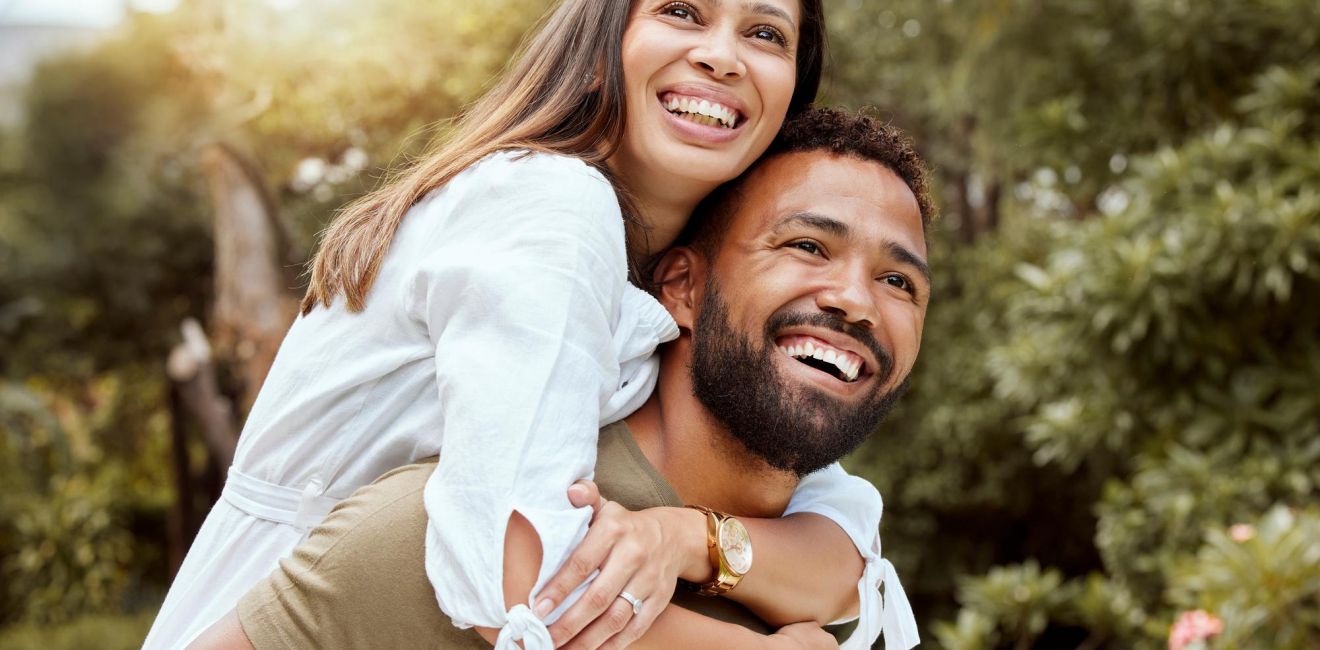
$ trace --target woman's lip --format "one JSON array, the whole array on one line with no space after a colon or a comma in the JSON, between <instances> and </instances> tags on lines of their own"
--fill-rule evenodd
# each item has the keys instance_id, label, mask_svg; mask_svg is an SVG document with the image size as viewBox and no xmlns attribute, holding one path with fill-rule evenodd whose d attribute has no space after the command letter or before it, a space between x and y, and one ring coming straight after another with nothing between
<instances>
[{"instance_id":1,"label":"woman's lip","mask_svg":"<svg viewBox=\"0 0 1320 650\"><path fill-rule=\"evenodd\" d=\"M727 110L732 116L732 124L736 126L747 119L742 111L730 105L722 103L720 101L707 98L693 96L671 91L666 91L658 94L657 96L661 103L668 110L674 110L670 107L671 102L676 103L684 100L690 103L695 102L704 102L712 106Z\"/></svg>"},{"instance_id":2,"label":"woman's lip","mask_svg":"<svg viewBox=\"0 0 1320 650\"><path fill-rule=\"evenodd\" d=\"M732 129L720 126L707 126L683 118L667 110L657 96L656 103L658 109L662 112L664 120L669 127L678 133L682 139L702 144L710 144L714 145L727 143L737 139L741 133L747 120L743 119Z\"/></svg>"}]
</instances>

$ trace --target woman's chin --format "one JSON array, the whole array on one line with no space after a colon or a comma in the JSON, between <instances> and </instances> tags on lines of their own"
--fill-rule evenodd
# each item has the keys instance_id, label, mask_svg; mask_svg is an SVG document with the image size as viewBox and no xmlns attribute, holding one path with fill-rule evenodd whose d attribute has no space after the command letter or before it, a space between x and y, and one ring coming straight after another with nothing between
<instances>
[{"instance_id":1,"label":"woman's chin","mask_svg":"<svg viewBox=\"0 0 1320 650\"><path fill-rule=\"evenodd\" d=\"M664 175L691 180L694 185L703 187L703 192L709 192L719 185L735 178L744 172L756 158L743 150L734 151L732 147L715 149L694 146L684 143L674 142L659 146L653 152L653 159Z\"/></svg>"}]
</instances>

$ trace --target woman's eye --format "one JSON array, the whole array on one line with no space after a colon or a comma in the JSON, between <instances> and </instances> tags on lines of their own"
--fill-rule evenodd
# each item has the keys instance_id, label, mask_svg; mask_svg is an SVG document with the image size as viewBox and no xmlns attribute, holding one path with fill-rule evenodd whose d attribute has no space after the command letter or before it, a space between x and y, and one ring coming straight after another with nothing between
<instances>
[{"instance_id":1,"label":"woman's eye","mask_svg":"<svg viewBox=\"0 0 1320 650\"><path fill-rule=\"evenodd\" d=\"M776 29L767 26L763 26L754 29L750 35L754 38L764 40L783 46L787 44L786 38Z\"/></svg>"},{"instance_id":2,"label":"woman's eye","mask_svg":"<svg viewBox=\"0 0 1320 650\"><path fill-rule=\"evenodd\" d=\"M822 253L820 247L817 243L810 241L798 241L790 244L789 246L803 251L813 255L818 255Z\"/></svg>"},{"instance_id":3,"label":"woman's eye","mask_svg":"<svg viewBox=\"0 0 1320 650\"><path fill-rule=\"evenodd\" d=\"M675 17L687 21L695 21L695 12L691 6L684 3L672 3L662 8L660 12L661 14Z\"/></svg>"},{"instance_id":4,"label":"woman's eye","mask_svg":"<svg viewBox=\"0 0 1320 650\"><path fill-rule=\"evenodd\" d=\"M891 274L883 277L882 281L891 286L910 293L913 292L913 288L910 282L904 276Z\"/></svg>"}]
</instances>

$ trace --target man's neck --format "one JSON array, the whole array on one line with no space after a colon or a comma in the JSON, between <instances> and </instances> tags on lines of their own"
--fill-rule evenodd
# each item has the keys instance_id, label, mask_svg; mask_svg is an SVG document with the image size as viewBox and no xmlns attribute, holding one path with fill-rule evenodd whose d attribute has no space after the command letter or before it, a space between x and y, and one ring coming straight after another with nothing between
<instances>
[{"instance_id":1,"label":"man's neck","mask_svg":"<svg viewBox=\"0 0 1320 650\"><path fill-rule=\"evenodd\" d=\"M780 517L799 481L794 474L773 468L747 450L712 416L692 393L686 366L662 359L661 378L652 397L626 421L642 452L666 479L685 503L702 505L718 510L748 517Z\"/></svg>"}]
</instances>

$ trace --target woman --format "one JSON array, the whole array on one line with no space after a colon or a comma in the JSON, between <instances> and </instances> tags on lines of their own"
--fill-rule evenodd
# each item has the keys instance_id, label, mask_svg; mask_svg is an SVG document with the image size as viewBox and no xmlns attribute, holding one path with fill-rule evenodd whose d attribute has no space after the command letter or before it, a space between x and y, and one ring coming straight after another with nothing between
<instances>
[{"instance_id":1,"label":"woman","mask_svg":"<svg viewBox=\"0 0 1320 650\"><path fill-rule=\"evenodd\" d=\"M787 113L808 105L819 82L824 23L819 0L605 2L568 0L552 12L497 86L465 113L447 144L396 180L349 207L327 231L313 265L311 286L247 423L225 493L199 534L147 641L147 647L178 647L193 638L288 553L334 503L390 468L439 453L442 460L426 489L428 527L426 562L441 607L458 624L502 629L496 646L512 647L516 630L540 629L524 638L529 648L545 636L540 616L564 606L560 596L506 609L501 585L504 551L529 536L541 547L541 586L583 538L591 512L568 503L566 489L593 468L597 427L625 416L643 402L656 381L651 351L676 330L661 306L626 282L643 260L672 241L701 197L747 168L767 147ZM850 539L873 539L880 503L870 485L836 471L806 480L793 509L826 513L747 523L760 540L757 562L788 578L771 587L805 619L827 620L847 610L862 563ZM591 588L630 593L647 604L625 631L635 639L665 606L675 579L623 561L606 561ZM836 575L795 575L794 556L825 551L842 559ZM701 524L670 513L644 511L627 515L660 526ZM578 630L598 614L582 601L563 614Z\"/></svg>"}]
</instances>

